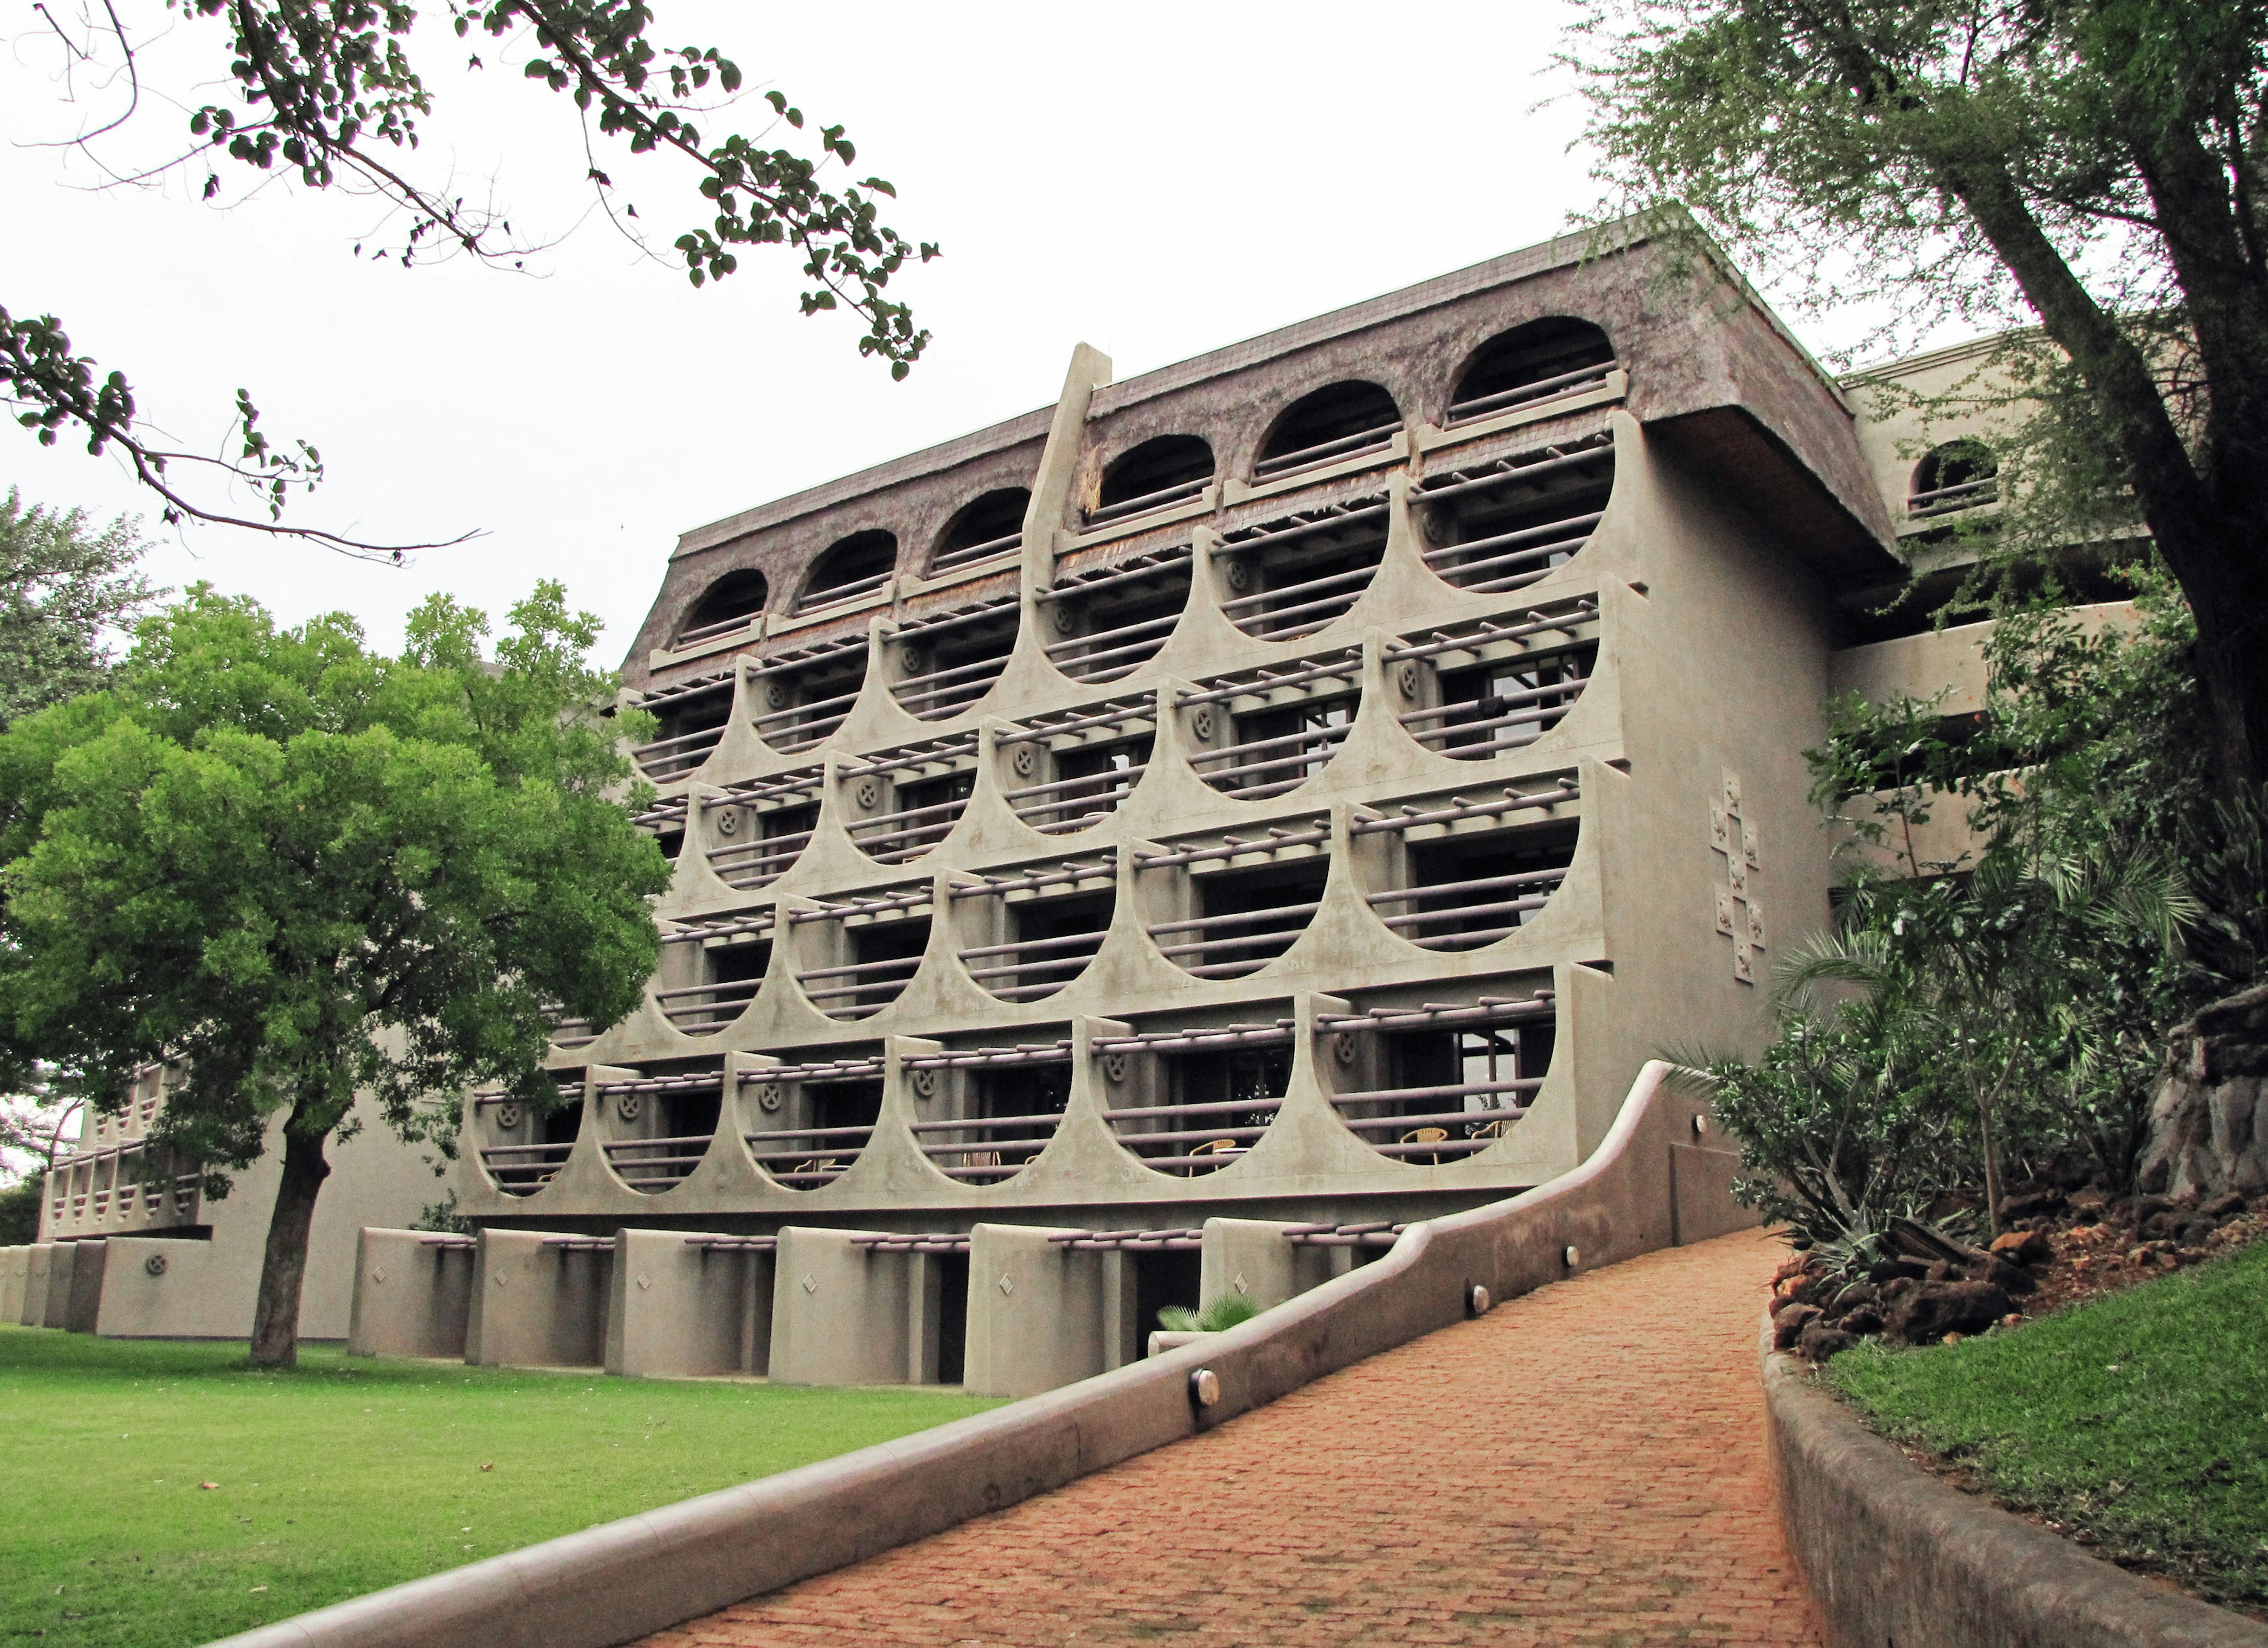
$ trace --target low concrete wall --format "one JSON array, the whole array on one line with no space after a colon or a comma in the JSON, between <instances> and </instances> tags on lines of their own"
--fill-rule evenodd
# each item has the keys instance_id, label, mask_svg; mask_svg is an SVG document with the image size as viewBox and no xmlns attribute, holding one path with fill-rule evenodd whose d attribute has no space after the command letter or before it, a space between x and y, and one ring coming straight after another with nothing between
<instances>
[{"instance_id":1,"label":"low concrete wall","mask_svg":"<svg viewBox=\"0 0 2268 1648\"><path fill-rule=\"evenodd\" d=\"M1334 1257L1350 1250L1292 1244L1285 1232L1292 1227L1278 1223L1219 1218L1206 1219L1202 1229L1200 1307L1229 1292L1241 1293L1263 1308L1272 1307L1331 1280Z\"/></svg>"},{"instance_id":2,"label":"low concrete wall","mask_svg":"<svg viewBox=\"0 0 2268 1648\"><path fill-rule=\"evenodd\" d=\"M825 1386L906 1383L913 1351L909 1331L912 1254L880 1251L856 1244L858 1232L788 1226L778 1230L771 1321L770 1377L775 1383Z\"/></svg>"},{"instance_id":3,"label":"low concrete wall","mask_svg":"<svg viewBox=\"0 0 2268 1648\"><path fill-rule=\"evenodd\" d=\"M980 1416L400 1585L227 1639L239 1648L607 1648L941 1531L1235 1417L1331 1372L1466 1318L1473 1284L1505 1299L1585 1269L1672 1245L1672 1147L1691 1138L1695 1102L1660 1085L1667 1067L1653 1062L1644 1069L1608 1137L1584 1166L1515 1198L1412 1227L1388 1253L1229 1332ZM1201 1366L1216 1373L1220 1397L1207 1409L1192 1404L1191 1378ZM797 1285L784 1230L780 1257L780 1294Z\"/></svg>"},{"instance_id":4,"label":"low concrete wall","mask_svg":"<svg viewBox=\"0 0 2268 1648\"><path fill-rule=\"evenodd\" d=\"M20 1313L17 1320L20 1326L45 1327L47 1303L53 1276L53 1263L57 1244L40 1243L31 1246L26 1254L26 1284Z\"/></svg>"},{"instance_id":5,"label":"low concrete wall","mask_svg":"<svg viewBox=\"0 0 2268 1648\"><path fill-rule=\"evenodd\" d=\"M635 1377L681 1377L767 1372L770 1363L775 1286L774 1254L756 1250L709 1247L689 1240L687 1232L628 1229L617 1232L606 1330L606 1368L609 1373Z\"/></svg>"},{"instance_id":6,"label":"low concrete wall","mask_svg":"<svg viewBox=\"0 0 2268 1648\"><path fill-rule=\"evenodd\" d=\"M612 1252L564 1245L541 1232L484 1230L479 1233L466 1338L465 1360L477 1365L597 1367L603 1364Z\"/></svg>"},{"instance_id":7,"label":"low concrete wall","mask_svg":"<svg viewBox=\"0 0 2268 1648\"><path fill-rule=\"evenodd\" d=\"M26 1245L0 1248L0 1322L20 1324L22 1321L32 1248Z\"/></svg>"},{"instance_id":8,"label":"low concrete wall","mask_svg":"<svg viewBox=\"0 0 2268 1648\"><path fill-rule=\"evenodd\" d=\"M412 1231L365 1228L359 1232L348 1343L350 1355L443 1358L466 1356L478 1244Z\"/></svg>"},{"instance_id":9,"label":"low concrete wall","mask_svg":"<svg viewBox=\"0 0 2268 1648\"><path fill-rule=\"evenodd\" d=\"M1110 1335L1119 1331L1116 1313L1106 1323L1105 1252L1077 1250L1049 1238L1077 1232L1042 1226L977 1224L971 1231L964 1387L975 1394L1015 1398L1032 1396L1102 1373L1110 1365Z\"/></svg>"},{"instance_id":10,"label":"low concrete wall","mask_svg":"<svg viewBox=\"0 0 2268 1648\"><path fill-rule=\"evenodd\" d=\"M1915 1465L1813 1383L1804 1363L1772 1350L1769 1319L1761 1343L1773 1469L1793 1553L1817 1604L1829 1648L2268 1648L2268 1628L2128 1573L2054 1534L1949 1486Z\"/></svg>"}]
</instances>

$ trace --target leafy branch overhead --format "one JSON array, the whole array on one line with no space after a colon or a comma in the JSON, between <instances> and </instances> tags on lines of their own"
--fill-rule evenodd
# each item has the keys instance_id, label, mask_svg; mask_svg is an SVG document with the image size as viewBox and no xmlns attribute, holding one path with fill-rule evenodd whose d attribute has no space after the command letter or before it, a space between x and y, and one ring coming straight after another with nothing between
<instances>
[{"instance_id":1,"label":"leafy branch overhead","mask_svg":"<svg viewBox=\"0 0 2268 1648\"><path fill-rule=\"evenodd\" d=\"M830 167L852 168L857 151L839 124L815 128L815 153L765 141L806 129L806 115L777 90L762 94L770 114L759 136L711 129L741 101L742 70L715 47L659 47L649 36L655 15L641 0L451 0L446 18L456 38L490 37L521 57L524 77L571 99L583 121L587 180L614 224L646 250L636 207L622 200L597 151L603 142L689 166L701 207L671 244L696 288L738 271L740 248L779 245L800 254L804 314L849 309L866 324L858 347L902 379L931 337L889 288L909 260L928 261L938 246L910 242L880 218L880 202L895 191L880 176L830 184ZM202 196L222 196L225 162L247 168L257 185L282 171L312 191L336 190L380 202L401 233L371 253L409 266L454 254L517 270L543 246L518 233L503 209L467 200L418 164L421 138L435 98L409 55L419 14L395 0L166 0L166 8L226 27L233 100L185 89L191 142L149 168L105 170L118 181L137 184L202 169ZM161 496L169 525L196 519L294 536L352 553L398 558L402 549L283 522L286 500L323 479L322 458L308 443L271 444L248 394L238 391L232 457L182 451L153 435L125 375L77 352L55 316L16 316L0 306L0 396L45 445L71 429L95 455L115 450L140 482ZM64 42L78 61L116 60L125 108L71 141L88 151L144 115L143 49L150 40L106 5L84 39ZM192 475L258 499L252 512L213 500L188 484Z\"/></svg>"}]
</instances>

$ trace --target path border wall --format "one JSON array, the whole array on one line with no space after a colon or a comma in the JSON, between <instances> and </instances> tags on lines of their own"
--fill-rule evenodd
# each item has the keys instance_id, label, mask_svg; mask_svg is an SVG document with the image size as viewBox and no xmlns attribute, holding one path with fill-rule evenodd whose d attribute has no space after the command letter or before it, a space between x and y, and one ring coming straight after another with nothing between
<instances>
[{"instance_id":1,"label":"path border wall","mask_svg":"<svg viewBox=\"0 0 2268 1648\"><path fill-rule=\"evenodd\" d=\"M1381 1257L1216 1337L972 1417L345 1601L226 1639L237 1648L608 1648L928 1536L1223 1423L1332 1372L1469 1317L1476 1284L1499 1301L1598 1266L1754 1225L1755 1218L1729 1204L1706 1210L1675 1192L1672 1151L1695 1139L1698 1101L1663 1085L1668 1066L1651 1061L1639 1073L1609 1134L1583 1166L1512 1199L1413 1226ZM1219 1402L1201 1409L1189 1394L1200 1367L1217 1376Z\"/></svg>"},{"instance_id":2,"label":"path border wall","mask_svg":"<svg viewBox=\"0 0 2268 1648\"><path fill-rule=\"evenodd\" d=\"M2063 1538L1938 1480L1866 1426L1835 1397L1815 1387L1800 1360L1775 1350L1768 1316L1761 1343L1771 1468L1791 1546L1831 1648L2268 1648L2268 1627L2094 1558Z\"/></svg>"}]
</instances>

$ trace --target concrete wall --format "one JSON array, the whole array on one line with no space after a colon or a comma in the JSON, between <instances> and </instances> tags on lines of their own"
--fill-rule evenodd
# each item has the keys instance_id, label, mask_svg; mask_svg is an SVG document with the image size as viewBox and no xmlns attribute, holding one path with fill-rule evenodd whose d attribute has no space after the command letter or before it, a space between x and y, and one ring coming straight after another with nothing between
<instances>
[{"instance_id":1,"label":"concrete wall","mask_svg":"<svg viewBox=\"0 0 2268 1648\"><path fill-rule=\"evenodd\" d=\"M711 1247L689 1240L685 1232L625 1229L616 1233L606 1332L605 1361L608 1372L633 1377L684 1377L767 1372L770 1365L775 1274L774 1254L758 1250Z\"/></svg>"},{"instance_id":2,"label":"concrete wall","mask_svg":"<svg viewBox=\"0 0 2268 1648\"><path fill-rule=\"evenodd\" d=\"M39 1243L26 1248L26 1280L20 1315L18 1319L19 1325L39 1327L46 1326L47 1302L52 1279L55 1243Z\"/></svg>"},{"instance_id":3,"label":"concrete wall","mask_svg":"<svg viewBox=\"0 0 2268 1648\"><path fill-rule=\"evenodd\" d=\"M65 1328L69 1322L78 1245L75 1243L55 1243L49 1256L46 1291L43 1299L43 1313L37 1325L53 1328Z\"/></svg>"},{"instance_id":4,"label":"concrete wall","mask_svg":"<svg viewBox=\"0 0 2268 1648\"><path fill-rule=\"evenodd\" d=\"M32 1249L27 1246L0 1247L0 1323L20 1324L23 1319Z\"/></svg>"},{"instance_id":5,"label":"concrete wall","mask_svg":"<svg viewBox=\"0 0 2268 1648\"><path fill-rule=\"evenodd\" d=\"M1105 1321L1105 1254L1051 1241L1048 1227L978 1224L971 1232L965 1387L975 1394L1005 1397L1027 1396L1093 1376L1111 1365Z\"/></svg>"},{"instance_id":6,"label":"concrete wall","mask_svg":"<svg viewBox=\"0 0 2268 1648\"><path fill-rule=\"evenodd\" d=\"M609 1251L556 1245L542 1232L490 1230L479 1233L464 1351L466 1362L478 1365L600 1367L605 1361L607 1314L614 1254Z\"/></svg>"},{"instance_id":7,"label":"concrete wall","mask_svg":"<svg viewBox=\"0 0 2268 1648\"><path fill-rule=\"evenodd\" d=\"M1271 1307L1328 1281L1344 1264L1334 1262L1350 1250L1293 1244L1285 1233L1286 1225L1269 1222L1217 1218L1206 1219L1202 1230L1200 1307L1229 1292L1241 1293L1263 1308Z\"/></svg>"},{"instance_id":8,"label":"concrete wall","mask_svg":"<svg viewBox=\"0 0 2268 1648\"><path fill-rule=\"evenodd\" d=\"M915 1341L909 1330L910 1305L921 1296L912 1291L914 1254L876 1251L859 1246L851 1239L859 1232L788 1226L777 1232L769 1375L775 1383L806 1385L881 1385L907 1383Z\"/></svg>"},{"instance_id":9,"label":"concrete wall","mask_svg":"<svg viewBox=\"0 0 2268 1648\"><path fill-rule=\"evenodd\" d=\"M462 1358L466 1351L476 1263L476 1242L416 1232L366 1228L360 1232L348 1348L355 1355Z\"/></svg>"}]
</instances>

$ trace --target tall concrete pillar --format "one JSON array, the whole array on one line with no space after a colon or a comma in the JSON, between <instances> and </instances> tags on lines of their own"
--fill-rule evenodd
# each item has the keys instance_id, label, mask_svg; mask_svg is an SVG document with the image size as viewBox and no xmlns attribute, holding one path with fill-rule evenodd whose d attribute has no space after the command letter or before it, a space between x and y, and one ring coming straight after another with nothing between
<instances>
[{"instance_id":1,"label":"tall concrete pillar","mask_svg":"<svg viewBox=\"0 0 2268 1648\"><path fill-rule=\"evenodd\" d=\"M466 1362L478 1365L598 1367L604 1362L608 1304L613 1258L611 1245L599 1246L587 1238L563 1239L541 1232L489 1230L479 1232L465 1352Z\"/></svg>"},{"instance_id":2,"label":"tall concrete pillar","mask_svg":"<svg viewBox=\"0 0 2268 1648\"><path fill-rule=\"evenodd\" d=\"M1051 1235L1078 1233L1034 1226L979 1224L971 1233L965 1386L972 1394L1011 1398L1036 1394L1106 1370L1104 1254L1049 1240Z\"/></svg>"},{"instance_id":3,"label":"tall concrete pillar","mask_svg":"<svg viewBox=\"0 0 2268 1648\"><path fill-rule=\"evenodd\" d=\"M632 1377L684 1377L769 1371L774 1290L774 1254L740 1245L732 1235L626 1229L616 1233L607 1321L606 1365L608 1372Z\"/></svg>"},{"instance_id":4,"label":"tall concrete pillar","mask_svg":"<svg viewBox=\"0 0 2268 1648\"><path fill-rule=\"evenodd\" d=\"M465 1357L477 1254L477 1240L409 1231L364 1227L359 1233L348 1342L349 1354L371 1357Z\"/></svg>"}]
</instances>

